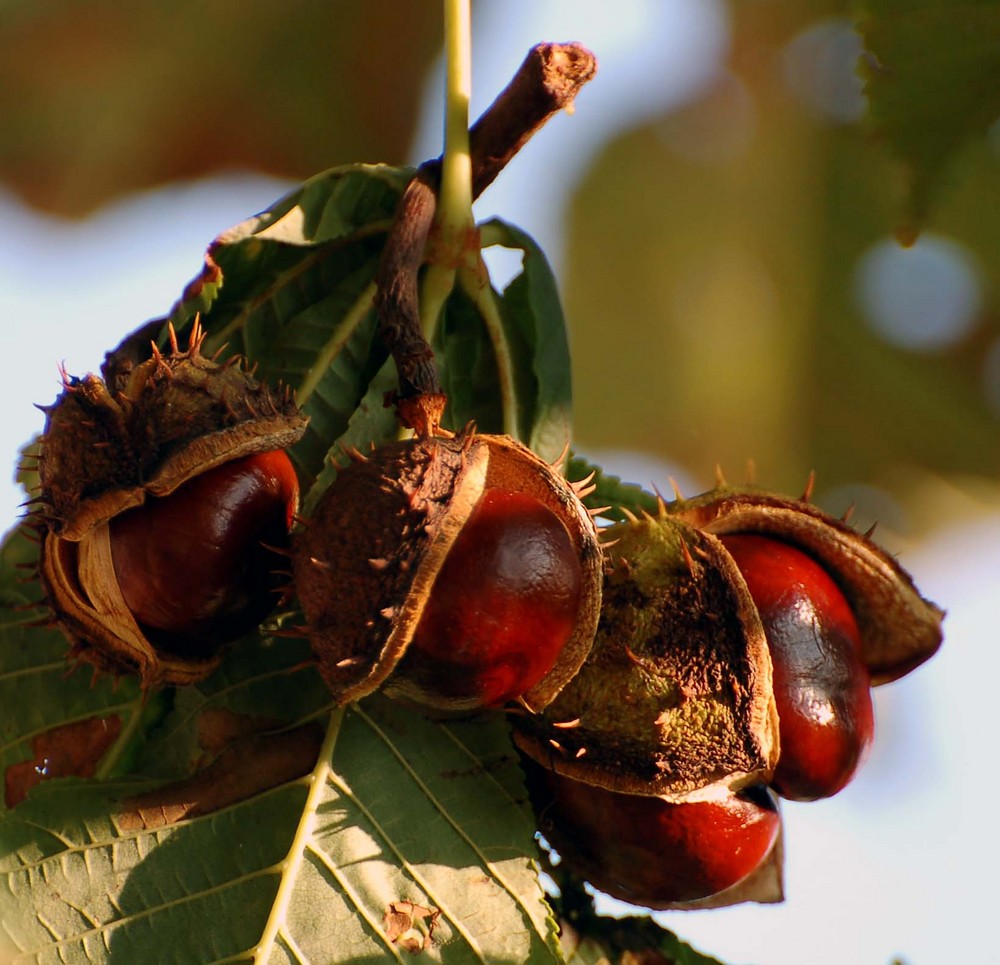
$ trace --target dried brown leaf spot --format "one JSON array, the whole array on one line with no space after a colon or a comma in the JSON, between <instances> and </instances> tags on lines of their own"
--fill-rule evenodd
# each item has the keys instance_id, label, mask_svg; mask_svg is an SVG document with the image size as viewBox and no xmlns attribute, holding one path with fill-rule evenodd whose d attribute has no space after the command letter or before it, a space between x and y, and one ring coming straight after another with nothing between
<instances>
[{"instance_id":1,"label":"dried brown leaf spot","mask_svg":"<svg viewBox=\"0 0 1000 965\"><path fill-rule=\"evenodd\" d=\"M31 787L47 779L70 776L91 777L95 773L98 763L119 734L121 727L121 718L116 715L107 717L93 717L56 727L34 736L31 741L31 758L8 766L4 775L5 804L9 809L23 801Z\"/></svg>"},{"instance_id":2,"label":"dried brown leaf spot","mask_svg":"<svg viewBox=\"0 0 1000 965\"><path fill-rule=\"evenodd\" d=\"M417 954L431 946L435 926L440 915L440 910L429 908L405 900L392 902L387 906L383 919L383 927L389 941L412 954Z\"/></svg>"},{"instance_id":3,"label":"dried brown leaf spot","mask_svg":"<svg viewBox=\"0 0 1000 965\"><path fill-rule=\"evenodd\" d=\"M240 714L225 708L208 707L200 714L197 723L197 737L198 745L204 752L206 760L217 756L228 746L238 740L265 732L278 730L282 722L275 718Z\"/></svg>"},{"instance_id":4,"label":"dried brown leaf spot","mask_svg":"<svg viewBox=\"0 0 1000 965\"><path fill-rule=\"evenodd\" d=\"M150 830L217 811L304 776L314 768L324 732L318 724L307 724L285 732L245 736L232 741L213 762L190 777L124 801L118 824L123 831Z\"/></svg>"}]
</instances>

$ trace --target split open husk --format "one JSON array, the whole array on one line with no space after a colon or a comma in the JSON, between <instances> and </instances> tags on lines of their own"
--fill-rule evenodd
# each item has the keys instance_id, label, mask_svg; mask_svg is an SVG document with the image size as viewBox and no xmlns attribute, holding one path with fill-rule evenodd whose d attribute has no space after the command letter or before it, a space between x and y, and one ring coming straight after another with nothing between
<instances>
[{"instance_id":1,"label":"split open husk","mask_svg":"<svg viewBox=\"0 0 1000 965\"><path fill-rule=\"evenodd\" d=\"M435 436L389 444L364 457L357 454L321 497L313 517L295 541L293 560L295 584L307 621L308 633L324 679L340 703L352 702L383 686L387 694L405 700L413 698L403 676L393 676L408 647L450 549L483 493L492 488L531 494L556 514L565 526L581 564L583 587L575 628L552 669L521 698L526 707L539 711L573 678L590 649L599 613L601 586L601 554L594 523L571 484L526 447L506 436L478 434L471 429L452 438ZM440 709L462 711L473 707L449 706Z\"/></svg>"}]
</instances>

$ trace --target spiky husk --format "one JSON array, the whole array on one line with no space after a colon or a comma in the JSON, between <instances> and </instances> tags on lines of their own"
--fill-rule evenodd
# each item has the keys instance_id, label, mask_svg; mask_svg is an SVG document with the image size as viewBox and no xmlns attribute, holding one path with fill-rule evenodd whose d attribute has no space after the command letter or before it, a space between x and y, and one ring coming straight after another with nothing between
<instances>
[{"instance_id":1,"label":"spiky husk","mask_svg":"<svg viewBox=\"0 0 1000 965\"><path fill-rule=\"evenodd\" d=\"M845 521L828 515L806 501L781 497L759 490L721 488L687 500L682 499L668 505L666 510L674 517L715 535L746 533L766 535L799 548L822 564L844 593L856 617L861 636L862 654L873 684L887 683L904 675L930 658L941 646L943 610L921 596L910 577L900 564L867 536L853 529Z\"/></svg>"},{"instance_id":2,"label":"spiky husk","mask_svg":"<svg viewBox=\"0 0 1000 965\"><path fill-rule=\"evenodd\" d=\"M723 788L735 788L769 781L778 755L777 719L771 687L771 664L761 622L739 570L716 539L665 515L634 520L610 528L602 613L594 646L583 668L541 715L513 719L516 744L537 762L567 776L616 791L659 796L678 802Z\"/></svg>"},{"instance_id":3,"label":"spiky husk","mask_svg":"<svg viewBox=\"0 0 1000 965\"><path fill-rule=\"evenodd\" d=\"M384 685L389 695L409 700L406 681L392 676L418 625L435 580L454 541L486 488L499 488L530 493L559 515L578 553L583 573L582 601L575 628L553 669L521 699L532 711L544 706L572 678L590 649L600 607L601 555L594 524L571 485L523 445L503 436L479 435L470 429L453 438L429 437L390 444L365 457L355 454L353 463L341 471L319 502L314 516L295 542L293 557L295 586L308 623L308 633L324 679L340 704L358 699Z\"/></svg>"},{"instance_id":4,"label":"spiky husk","mask_svg":"<svg viewBox=\"0 0 1000 965\"><path fill-rule=\"evenodd\" d=\"M113 394L99 376L89 375L79 379L65 376L63 392L49 408L39 456L40 494L37 512L52 532L65 539L79 540L90 530L128 508L141 504L148 495L167 495L192 476L236 458L287 447L302 437L307 422L287 389L273 390L254 379L241 358L235 356L222 364L201 355L202 332L196 324L187 350L179 350L175 338L167 355L153 347L151 357L130 370Z\"/></svg>"}]
</instances>

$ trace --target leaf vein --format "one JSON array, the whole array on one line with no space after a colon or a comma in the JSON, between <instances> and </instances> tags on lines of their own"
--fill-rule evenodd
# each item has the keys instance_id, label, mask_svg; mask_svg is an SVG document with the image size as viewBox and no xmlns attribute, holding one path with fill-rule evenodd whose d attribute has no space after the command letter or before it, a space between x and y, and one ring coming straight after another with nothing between
<instances>
[{"instance_id":1,"label":"leaf vein","mask_svg":"<svg viewBox=\"0 0 1000 965\"><path fill-rule=\"evenodd\" d=\"M279 937L286 946L291 955L297 961L303 965L310 965L309 958L299 946L292 935L288 932L287 928L283 927L279 930Z\"/></svg>"},{"instance_id":2,"label":"leaf vein","mask_svg":"<svg viewBox=\"0 0 1000 965\"><path fill-rule=\"evenodd\" d=\"M354 891L343 875L339 867L333 859L322 850L310 844L307 848L333 876L341 888L343 893L350 901L364 920L396 959L403 961L396 946L390 941L378 922L371 915L366 905Z\"/></svg>"},{"instance_id":3,"label":"leaf vein","mask_svg":"<svg viewBox=\"0 0 1000 965\"><path fill-rule=\"evenodd\" d=\"M8 877L45 866L55 860L92 850L108 849L113 851L117 845L135 840L138 850L144 840L157 837L148 828L140 828L131 832L122 833L111 839L103 839L91 838L86 844L77 844L64 837L54 830L34 822L24 821L26 825L52 835L65 844L67 848L56 855L49 855L37 861L20 865L17 870L6 873ZM165 826L163 830L173 831L199 822L213 819L226 812L248 806L270 795L279 793L291 787L305 782L305 778L298 778L278 785L261 792L253 798L244 799L224 808L191 818L182 819ZM143 781L140 786L145 790L149 785ZM148 852L139 856L145 858Z\"/></svg>"},{"instance_id":4,"label":"leaf vein","mask_svg":"<svg viewBox=\"0 0 1000 965\"><path fill-rule=\"evenodd\" d=\"M355 703L354 711L371 728L400 764L412 780L474 854L492 871L493 866L475 843L465 832L460 823L455 820L441 802L377 723ZM357 806L372 824L395 855L431 900L437 902L438 906L482 962L486 960L477 942L469 935L459 919L455 918L447 909L446 903L435 897L433 890L414 867L409 863L368 809L359 801L350 788L334 776L337 785ZM507 891L516 897L516 893L511 892L510 886L498 876L495 876Z\"/></svg>"},{"instance_id":5,"label":"leaf vein","mask_svg":"<svg viewBox=\"0 0 1000 965\"><path fill-rule=\"evenodd\" d=\"M221 893L231 888L265 876L279 874L280 866L271 866L249 872L208 888L142 909L123 918L119 918L61 939L54 940L52 944L29 950L27 954L37 956L53 947L59 950L83 942L90 937L101 936L107 945L107 936L120 927L141 920L150 918L169 910L204 898L208 896Z\"/></svg>"},{"instance_id":6,"label":"leaf vein","mask_svg":"<svg viewBox=\"0 0 1000 965\"><path fill-rule=\"evenodd\" d=\"M18 678L35 674L54 672L65 672L68 666L64 659L45 664L37 665L4 672L0 674L0 683Z\"/></svg>"}]
</instances>

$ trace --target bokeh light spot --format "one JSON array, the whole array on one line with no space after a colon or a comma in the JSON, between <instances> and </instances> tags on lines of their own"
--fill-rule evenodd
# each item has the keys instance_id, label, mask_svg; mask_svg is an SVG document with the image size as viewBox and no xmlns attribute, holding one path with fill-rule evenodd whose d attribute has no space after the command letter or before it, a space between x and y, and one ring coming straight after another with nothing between
<instances>
[{"instance_id":1,"label":"bokeh light spot","mask_svg":"<svg viewBox=\"0 0 1000 965\"><path fill-rule=\"evenodd\" d=\"M798 34L786 47L782 63L784 78L789 89L798 100L815 112L838 123L846 124L855 122L863 115L865 108L862 81L856 69L862 50L859 36L846 18L835 18L822 21Z\"/></svg>"},{"instance_id":2,"label":"bokeh light spot","mask_svg":"<svg viewBox=\"0 0 1000 965\"><path fill-rule=\"evenodd\" d=\"M978 270L971 252L952 240L939 236L925 235L911 248L905 249L889 238L877 243L862 256L856 267L854 281L855 298L863 316L878 335L891 344L914 351L932 352L959 342L974 328L981 301L981 285Z\"/></svg>"}]
</instances>

